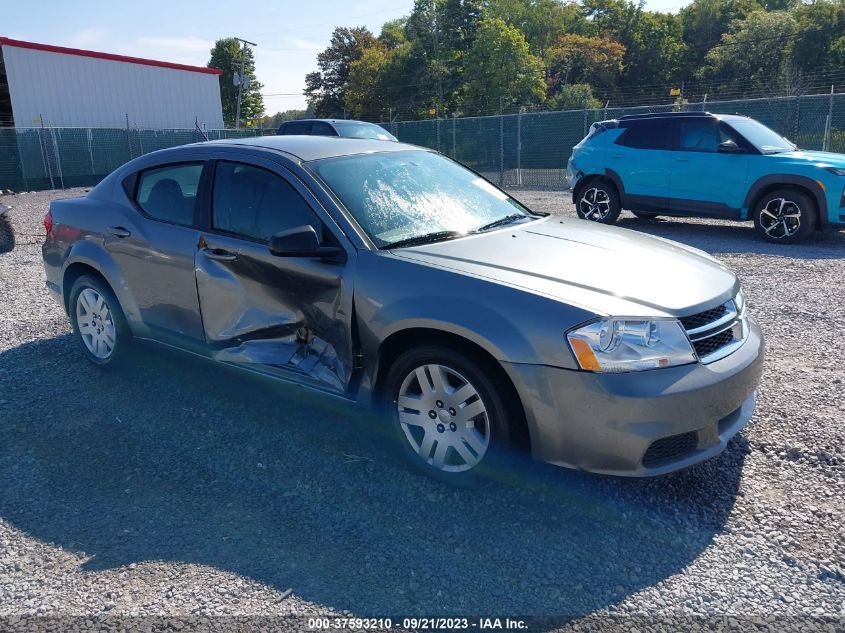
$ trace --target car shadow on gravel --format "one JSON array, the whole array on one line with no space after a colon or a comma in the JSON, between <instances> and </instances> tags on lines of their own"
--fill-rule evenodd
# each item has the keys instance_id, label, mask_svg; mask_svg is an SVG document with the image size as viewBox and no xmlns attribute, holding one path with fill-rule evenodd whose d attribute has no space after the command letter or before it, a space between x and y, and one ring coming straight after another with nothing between
<instances>
[{"instance_id":1,"label":"car shadow on gravel","mask_svg":"<svg viewBox=\"0 0 845 633\"><path fill-rule=\"evenodd\" d=\"M674 575L695 560L724 526L735 499L747 449L741 437L720 457L678 474L649 481L592 476L541 465L523 465L480 490L452 489L407 471L386 444L378 421L343 402L314 395L169 352L139 348L130 367L108 373L87 365L68 335L18 346L0 354L0 516L31 536L89 557L81 570L91 572L149 560L205 565L248 577L332 610L351 610L357 615L545 615L564 620L615 605L628 596ZM162 577L162 593L174 581Z\"/></svg>"},{"instance_id":2,"label":"car shadow on gravel","mask_svg":"<svg viewBox=\"0 0 845 633\"><path fill-rule=\"evenodd\" d=\"M845 231L827 230L813 233L803 242L796 244L779 244L767 242L758 235L751 223L712 223L676 220L670 217L647 220L631 217L622 217L617 221L617 226L681 242L713 254L738 253L802 259L838 259L842 257L842 250L845 246Z\"/></svg>"}]
</instances>

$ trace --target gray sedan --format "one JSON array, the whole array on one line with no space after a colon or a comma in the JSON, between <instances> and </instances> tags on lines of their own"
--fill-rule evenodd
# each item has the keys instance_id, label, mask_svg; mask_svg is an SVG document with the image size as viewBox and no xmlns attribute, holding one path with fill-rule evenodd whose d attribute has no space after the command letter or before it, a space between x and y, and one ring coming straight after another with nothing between
<instances>
[{"instance_id":1,"label":"gray sedan","mask_svg":"<svg viewBox=\"0 0 845 633\"><path fill-rule=\"evenodd\" d=\"M434 152L403 144L354 139L281 136L196 144L152 153L131 161L107 177L84 198L54 201L46 218L47 238L43 252L48 287L65 307L84 356L101 367L127 359L133 339L150 340L381 409L400 450L423 471L455 483L477 480L513 451L528 451L535 459L601 473L646 477L677 470L718 454L752 416L764 348L760 330L748 313L737 278L714 258L692 248L625 230L534 213L475 173Z\"/></svg>"}]
</instances>

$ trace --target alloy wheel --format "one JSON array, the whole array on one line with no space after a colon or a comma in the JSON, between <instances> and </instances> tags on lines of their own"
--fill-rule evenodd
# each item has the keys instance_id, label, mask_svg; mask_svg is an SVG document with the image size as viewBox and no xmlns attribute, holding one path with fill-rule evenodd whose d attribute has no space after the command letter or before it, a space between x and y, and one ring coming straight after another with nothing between
<instances>
[{"instance_id":1,"label":"alloy wheel","mask_svg":"<svg viewBox=\"0 0 845 633\"><path fill-rule=\"evenodd\" d=\"M583 218L596 221L604 220L609 215L611 208L610 197L606 191L602 189L593 187L585 191L582 195L579 202L579 210Z\"/></svg>"},{"instance_id":2,"label":"alloy wheel","mask_svg":"<svg viewBox=\"0 0 845 633\"><path fill-rule=\"evenodd\" d=\"M113 353L116 341L116 332L113 318L107 302L99 292L92 288L85 288L78 296L76 304L76 313L78 329L83 343L89 352L99 360L107 360Z\"/></svg>"},{"instance_id":3,"label":"alloy wheel","mask_svg":"<svg viewBox=\"0 0 845 633\"><path fill-rule=\"evenodd\" d=\"M790 238L798 232L801 226L802 210L796 202L783 198L776 198L769 201L761 210L759 216L759 223L766 235L774 239Z\"/></svg>"},{"instance_id":4,"label":"alloy wheel","mask_svg":"<svg viewBox=\"0 0 845 633\"><path fill-rule=\"evenodd\" d=\"M472 469L482 461L489 447L491 426L486 406L476 388L460 373L448 367L437 364L425 364L408 373L400 388L397 403L400 426L411 448L422 460L435 469L445 472L463 472Z\"/></svg>"}]
</instances>

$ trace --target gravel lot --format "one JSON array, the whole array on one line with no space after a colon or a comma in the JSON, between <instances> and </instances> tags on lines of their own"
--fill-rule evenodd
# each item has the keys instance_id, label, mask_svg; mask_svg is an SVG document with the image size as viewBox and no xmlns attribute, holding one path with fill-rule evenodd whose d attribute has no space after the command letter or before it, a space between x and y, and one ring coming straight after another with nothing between
<instances>
[{"instance_id":1,"label":"gravel lot","mask_svg":"<svg viewBox=\"0 0 845 633\"><path fill-rule=\"evenodd\" d=\"M13 251L0 255L0 630L88 628L232 628L246 621L210 616L262 616L262 628L305 628L304 620L270 619L266 616L346 613L358 616L556 616L548 622L531 621L531 629L649 630L645 617L660 617L666 629L707 628L842 630L845 625L845 286L845 233L826 233L801 246L773 246L758 240L750 226L713 221L640 221L625 213L620 225L687 243L719 256L741 276L751 308L767 336L768 353L758 409L749 426L720 457L683 472L650 481L593 476L540 465L518 469L511 478L478 491L454 490L408 472L382 443L376 422L344 404L163 351L141 348L133 368L107 374L85 363L70 336L67 318L44 290L40 248L41 220L51 198L80 194L68 191L5 196L18 239ZM572 214L566 192L515 192L516 196L535 209Z\"/></svg>"}]
</instances>

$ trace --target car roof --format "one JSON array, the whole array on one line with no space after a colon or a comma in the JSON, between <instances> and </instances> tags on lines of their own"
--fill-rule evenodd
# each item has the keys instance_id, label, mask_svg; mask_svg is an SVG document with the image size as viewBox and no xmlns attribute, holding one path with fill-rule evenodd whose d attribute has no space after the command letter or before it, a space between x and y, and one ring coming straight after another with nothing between
<instances>
[{"instance_id":1,"label":"car roof","mask_svg":"<svg viewBox=\"0 0 845 633\"><path fill-rule=\"evenodd\" d=\"M626 115L619 117L617 120L621 122L656 119L678 119L701 118L712 118L729 120L736 119L747 119L748 117L736 114L723 114L713 113L706 111L698 112L672 112L650 113Z\"/></svg>"},{"instance_id":2,"label":"car roof","mask_svg":"<svg viewBox=\"0 0 845 633\"><path fill-rule=\"evenodd\" d=\"M280 126L290 123L301 122L324 122L332 124L337 123L354 123L370 125L380 127L378 124L359 120L343 119L327 119L312 118L308 119L296 119L282 122Z\"/></svg>"},{"instance_id":3,"label":"car roof","mask_svg":"<svg viewBox=\"0 0 845 633\"><path fill-rule=\"evenodd\" d=\"M271 135L267 136L233 139L224 139L205 142L199 145L219 145L262 148L283 152L304 161L308 161L340 156L381 152L391 152L412 150L421 151L431 151L414 145L382 140L326 136L288 135L290 136Z\"/></svg>"}]
</instances>

